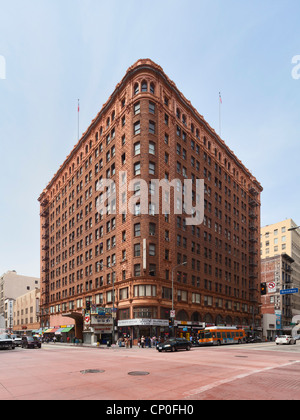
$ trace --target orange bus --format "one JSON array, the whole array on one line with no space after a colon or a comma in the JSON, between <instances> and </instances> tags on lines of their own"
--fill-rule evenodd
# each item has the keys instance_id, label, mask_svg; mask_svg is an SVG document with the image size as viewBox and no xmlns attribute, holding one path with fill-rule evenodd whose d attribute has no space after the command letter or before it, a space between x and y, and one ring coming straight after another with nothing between
<instances>
[{"instance_id":1,"label":"orange bus","mask_svg":"<svg viewBox=\"0 0 300 420\"><path fill-rule=\"evenodd\" d=\"M232 344L240 344L245 341L245 335L246 337L245 330L234 327L211 326L213 327L207 327L199 333L199 341L198 339L200 345L211 345Z\"/></svg>"}]
</instances>

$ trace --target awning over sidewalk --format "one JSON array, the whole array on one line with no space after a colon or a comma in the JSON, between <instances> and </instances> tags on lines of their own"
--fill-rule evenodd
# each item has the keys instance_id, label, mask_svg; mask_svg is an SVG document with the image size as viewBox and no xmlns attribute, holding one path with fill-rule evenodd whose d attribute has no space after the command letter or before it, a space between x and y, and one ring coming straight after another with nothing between
<instances>
[{"instance_id":1,"label":"awning over sidewalk","mask_svg":"<svg viewBox=\"0 0 300 420\"><path fill-rule=\"evenodd\" d=\"M46 333L55 333L59 328L58 327L56 328L51 327L45 331L43 332Z\"/></svg>"},{"instance_id":2,"label":"awning over sidewalk","mask_svg":"<svg viewBox=\"0 0 300 420\"><path fill-rule=\"evenodd\" d=\"M62 327L61 332L68 332L74 328L74 326L72 326L70 327L63 328Z\"/></svg>"}]
</instances>

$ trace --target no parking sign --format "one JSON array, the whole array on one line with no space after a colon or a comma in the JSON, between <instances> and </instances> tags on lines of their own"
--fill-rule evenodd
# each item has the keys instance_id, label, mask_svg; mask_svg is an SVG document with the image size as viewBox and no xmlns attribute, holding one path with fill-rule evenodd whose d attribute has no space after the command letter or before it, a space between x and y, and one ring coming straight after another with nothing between
<instances>
[{"instance_id":1,"label":"no parking sign","mask_svg":"<svg viewBox=\"0 0 300 420\"><path fill-rule=\"evenodd\" d=\"M267 288L268 286L268 293L276 292L275 291L275 282L272 282L268 283Z\"/></svg>"}]
</instances>

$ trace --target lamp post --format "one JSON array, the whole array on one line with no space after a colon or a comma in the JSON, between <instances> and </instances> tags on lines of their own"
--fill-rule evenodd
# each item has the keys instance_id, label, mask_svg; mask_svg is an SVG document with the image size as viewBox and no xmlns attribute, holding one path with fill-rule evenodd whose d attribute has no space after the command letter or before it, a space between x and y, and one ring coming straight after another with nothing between
<instances>
[{"instance_id":1,"label":"lamp post","mask_svg":"<svg viewBox=\"0 0 300 420\"><path fill-rule=\"evenodd\" d=\"M298 230L296 229L300 228L300 226L295 226L288 229L288 231Z\"/></svg>"},{"instance_id":2,"label":"lamp post","mask_svg":"<svg viewBox=\"0 0 300 420\"><path fill-rule=\"evenodd\" d=\"M183 262L183 263L177 265L172 268L172 311L174 311L174 270L181 266L188 264L187 263L187 262ZM172 333L174 336L174 317L172 317Z\"/></svg>"},{"instance_id":3,"label":"lamp post","mask_svg":"<svg viewBox=\"0 0 300 420\"><path fill-rule=\"evenodd\" d=\"M113 272L114 274L113 267L106 265L102 263L101 266L103 266L112 270L112 313L113 327L112 340L112 344L115 344L115 319L114 317L115 313L114 311L115 295L114 279Z\"/></svg>"}]
</instances>

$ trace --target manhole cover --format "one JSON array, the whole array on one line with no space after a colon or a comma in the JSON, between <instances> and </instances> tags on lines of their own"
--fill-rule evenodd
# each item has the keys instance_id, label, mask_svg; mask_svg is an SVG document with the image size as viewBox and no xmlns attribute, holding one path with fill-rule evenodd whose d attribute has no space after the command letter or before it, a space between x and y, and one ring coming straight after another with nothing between
<instances>
[{"instance_id":1,"label":"manhole cover","mask_svg":"<svg viewBox=\"0 0 300 420\"><path fill-rule=\"evenodd\" d=\"M86 369L88 370L83 370L79 372L83 374L92 373L101 373L105 372L104 370L94 369Z\"/></svg>"},{"instance_id":2,"label":"manhole cover","mask_svg":"<svg viewBox=\"0 0 300 420\"><path fill-rule=\"evenodd\" d=\"M134 372L130 372L127 374L134 376L142 376L149 375L149 372L143 371L132 371Z\"/></svg>"},{"instance_id":3,"label":"manhole cover","mask_svg":"<svg viewBox=\"0 0 300 420\"><path fill-rule=\"evenodd\" d=\"M248 356L237 355L234 357L244 358L248 358Z\"/></svg>"}]
</instances>

